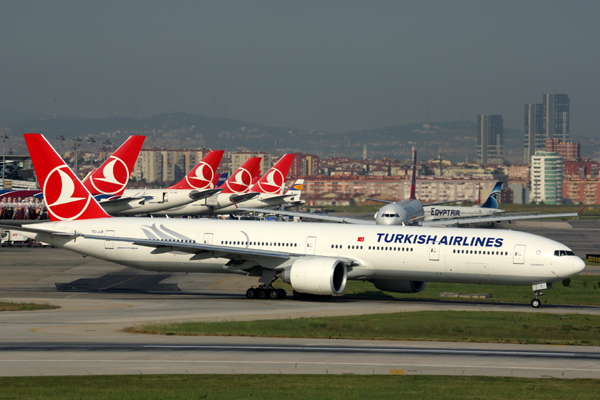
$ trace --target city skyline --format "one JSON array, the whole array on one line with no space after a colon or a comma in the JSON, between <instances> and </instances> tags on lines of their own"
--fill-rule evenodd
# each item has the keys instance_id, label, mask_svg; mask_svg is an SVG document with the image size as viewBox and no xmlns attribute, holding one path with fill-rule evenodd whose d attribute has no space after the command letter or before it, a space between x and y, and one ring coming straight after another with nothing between
<instances>
[{"instance_id":1,"label":"city skyline","mask_svg":"<svg viewBox=\"0 0 600 400\"><path fill-rule=\"evenodd\" d=\"M172 111L226 117L273 126L340 132L431 121L472 121L477 114L503 114L505 127L522 129L522 104L538 102L540 93L569 93L572 104L571 136L595 135L595 113L599 105L595 96L599 56L591 51L600 32L594 17L600 10L598 2L565 3L553 1L482 3L468 1L415 3L381 2L322 2L282 3L266 1L247 2L239 1L170 4L156 1L100 2L53 1L6 2L0 20L2 63L0 109L95 118L111 115L146 116Z\"/></svg>"}]
</instances>

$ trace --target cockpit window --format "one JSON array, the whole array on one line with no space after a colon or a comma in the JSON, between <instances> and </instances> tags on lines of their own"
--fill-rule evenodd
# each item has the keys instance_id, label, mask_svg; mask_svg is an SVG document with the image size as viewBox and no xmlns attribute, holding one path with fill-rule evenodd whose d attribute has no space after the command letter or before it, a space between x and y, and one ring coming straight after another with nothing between
<instances>
[{"instance_id":1,"label":"cockpit window","mask_svg":"<svg viewBox=\"0 0 600 400\"><path fill-rule=\"evenodd\" d=\"M554 251L554 256L559 256L557 257L566 256L573 256L575 255L573 251L563 250L558 250Z\"/></svg>"}]
</instances>

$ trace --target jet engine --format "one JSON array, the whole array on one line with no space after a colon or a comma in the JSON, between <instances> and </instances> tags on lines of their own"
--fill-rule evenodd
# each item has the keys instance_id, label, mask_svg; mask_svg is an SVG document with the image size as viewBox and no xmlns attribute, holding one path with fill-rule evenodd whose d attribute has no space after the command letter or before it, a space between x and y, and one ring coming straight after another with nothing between
<instances>
[{"instance_id":1,"label":"jet engine","mask_svg":"<svg viewBox=\"0 0 600 400\"><path fill-rule=\"evenodd\" d=\"M283 281L292 285L297 292L318 295L339 295L345 288L347 280L347 268L343 261L336 259L324 257L313 257L298 260L293 263L292 266L284 270L281 276Z\"/></svg>"},{"instance_id":2,"label":"jet engine","mask_svg":"<svg viewBox=\"0 0 600 400\"><path fill-rule=\"evenodd\" d=\"M385 291L401 293L417 293L422 291L426 287L426 282L422 281L391 280L387 279L374 279L372 282L376 288Z\"/></svg>"}]
</instances>

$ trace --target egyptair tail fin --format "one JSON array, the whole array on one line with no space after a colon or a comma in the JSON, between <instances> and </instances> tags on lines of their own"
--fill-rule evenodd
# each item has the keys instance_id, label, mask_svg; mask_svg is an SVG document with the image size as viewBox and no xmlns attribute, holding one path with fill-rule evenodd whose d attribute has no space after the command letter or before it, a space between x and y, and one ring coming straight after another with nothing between
<instances>
[{"instance_id":1,"label":"egyptair tail fin","mask_svg":"<svg viewBox=\"0 0 600 400\"><path fill-rule=\"evenodd\" d=\"M251 188L251 192L277 194L282 194L283 192L287 176L294 158L294 154L285 154L264 176L260 178L256 184Z\"/></svg>"},{"instance_id":2,"label":"egyptair tail fin","mask_svg":"<svg viewBox=\"0 0 600 400\"><path fill-rule=\"evenodd\" d=\"M42 134L29 133L24 135L29 152L47 207L49 216L51 221L66 221L105 218L110 218L82 183L49 143Z\"/></svg>"},{"instance_id":3,"label":"egyptair tail fin","mask_svg":"<svg viewBox=\"0 0 600 400\"><path fill-rule=\"evenodd\" d=\"M213 181L213 186L216 187L220 187L226 181L228 177L228 173L227 172L223 172L222 174L216 175Z\"/></svg>"},{"instance_id":4,"label":"egyptair tail fin","mask_svg":"<svg viewBox=\"0 0 600 400\"><path fill-rule=\"evenodd\" d=\"M236 194L247 193L249 190L255 177L260 175L260 165L261 157L251 157L244 162L227 180L224 184L219 187L223 189L222 193Z\"/></svg>"},{"instance_id":5,"label":"egyptair tail fin","mask_svg":"<svg viewBox=\"0 0 600 400\"><path fill-rule=\"evenodd\" d=\"M133 172L136 161L146 136L138 135L132 135L98 168L91 173L83 182L87 190L94 195L101 194L121 196L126 188L129 178Z\"/></svg>"},{"instance_id":6,"label":"egyptair tail fin","mask_svg":"<svg viewBox=\"0 0 600 400\"><path fill-rule=\"evenodd\" d=\"M212 189L215 187L213 183L214 179L218 174L216 173L218 166L221 161L224 151L222 150L213 150L208 153L183 179L174 185L169 187L168 189L190 189L188 190L197 189L201 190L204 189Z\"/></svg>"},{"instance_id":7,"label":"egyptair tail fin","mask_svg":"<svg viewBox=\"0 0 600 400\"><path fill-rule=\"evenodd\" d=\"M481 207L484 208L498 209L501 201L501 194L502 182L500 181L496 183L496 184L492 190L486 201Z\"/></svg>"},{"instance_id":8,"label":"egyptair tail fin","mask_svg":"<svg viewBox=\"0 0 600 400\"><path fill-rule=\"evenodd\" d=\"M413 163L412 174L410 192L410 199L416 199L415 193L416 181L416 176L417 156L417 152L413 147Z\"/></svg>"}]
</instances>

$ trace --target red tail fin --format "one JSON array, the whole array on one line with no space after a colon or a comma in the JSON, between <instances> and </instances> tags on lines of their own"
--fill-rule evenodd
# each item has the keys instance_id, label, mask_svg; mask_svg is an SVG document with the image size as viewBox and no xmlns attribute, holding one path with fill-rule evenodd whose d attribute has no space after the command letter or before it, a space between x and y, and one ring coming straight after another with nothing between
<instances>
[{"instance_id":1,"label":"red tail fin","mask_svg":"<svg viewBox=\"0 0 600 400\"><path fill-rule=\"evenodd\" d=\"M259 157L252 157L245 161L243 165L235 171L232 175L221 187L223 188L222 193L234 193L239 194L248 192L251 186L255 176L260 176L260 168L259 166L261 158Z\"/></svg>"},{"instance_id":2,"label":"red tail fin","mask_svg":"<svg viewBox=\"0 0 600 400\"><path fill-rule=\"evenodd\" d=\"M39 134L24 134L25 139L46 204L51 221L65 221L89 219L104 218L110 217L102 208L44 137Z\"/></svg>"},{"instance_id":3,"label":"red tail fin","mask_svg":"<svg viewBox=\"0 0 600 400\"><path fill-rule=\"evenodd\" d=\"M416 199L415 193L416 177L417 156L417 151L413 149L413 162L412 177L410 191L410 199Z\"/></svg>"},{"instance_id":4,"label":"red tail fin","mask_svg":"<svg viewBox=\"0 0 600 400\"><path fill-rule=\"evenodd\" d=\"M223 150L213 150L208 153L182 180L168 188L171 189L213 189L214 187L213 181L218 176L216 172L224 152Z\"/></svg>"},{"instance_id":5,"label":"red tail fin","mask_svg":"<svg viewBox=\"0 0 600 400\"><path fill-rule=\"evenodd\" d=\"M134 135L128 138L109 158L84 181L85 187L93 194L122 195L127 185L129 178L132 173L140 151L146 136Z\"/></svg>"},{"instance_id":6,"label":"red tail fin","mask_svg":"<svg viewBox=\"0 0 600 400\"><path fill-rule=\"evenodd\" d=\"M294 158L294 154L286 154L255 184L250 191L254 192L276 194L281 194L284 188L287 176L293 160Z\"/></svg>"}]
</instances>

